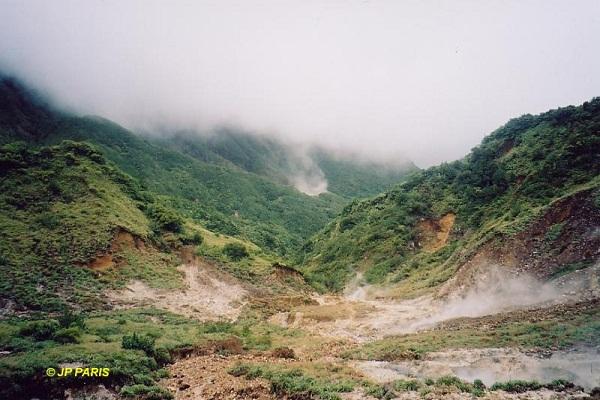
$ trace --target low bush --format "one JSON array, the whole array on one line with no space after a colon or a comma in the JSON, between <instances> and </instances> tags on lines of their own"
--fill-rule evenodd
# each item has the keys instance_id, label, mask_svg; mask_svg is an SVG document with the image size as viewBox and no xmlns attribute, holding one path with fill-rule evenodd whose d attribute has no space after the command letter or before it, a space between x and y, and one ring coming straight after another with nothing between
<instances>
[{"instance_id":1,"label":"low bush","mask_svg":"<svg viewBox=\"0 0 600 400\"><path fill-rule=\"evenodd\" d=\"M419 381L415 380L398 380L394 382L393 386L395 390L400 391L418 391L421 387L421 385Z\"/></svg>"},{"instance_id":2,"label":"low bush","mask_svg":"<svg viewBox=\"0 0 600 400\"><path fill-rule=\"evenodd\" d=\"M150 356L154 355L154 348L155 338L148 335L137 335L135 332L131 335L127 335L123 336L122 341L122 349L128 349L141 350Z\"/></svg>"},{"instance_id":3,"label":"low bush","mask_svg":"<svg viewBox=\"0 0 600 400\"><path fill-rule=\"evenodd\" d=\"M539 382L535 381L512 380L505 382L497 382L492 385L490 389L491 391L495 391L500 390L510 393L521 393L526 392L532 390L539 390L542 386Z\"/></svg>"},{"instance_id":4,"label":"low bush","mask_svg":"<svg viewBox=\"0 0 600 400\"><path fill-rule=\"evenodd\" d=\"M307 375L302 371L298 369L284 370L277 370L262 366L254 366L242 364L238 364L228 371L232 376L244 376L248 379L253 379L261 377L270 381L272 393L278 398L282 398L286 397L293 398L318 398L324 400L337 400L341 398L337 393L350 392L354 389L354 383L350 381L341 381L337 382L325 381Z\"/></svg>"},{"instance_id":5,"label":"low bush","mask_svg":"<svg viewBox=\"0 0 600 400\"><path fill-rule=\"evenodd\" d=\"M158 204L154 204L149 207L148 208L147 212L153 222L155 231L170 232L178 233L182 231L183 227L183 219L174 209Z\"/></svg>"},{"instance_id":6,"label":"low bush","mask_svg":"<svg viewBox=\"0 0 600 400\"><path fill-rule=\"evenodd\" d=\"M232 260L238 261L249 256L249 254L245 246L242 244L234 242L235 243L228 243L224 246L223 250L223 254Z\"/></svg>"},{"instance_id":7,"label":"low bush","mask_svg":"<svg viewBox=\"0 0 600 400\"><path fill-rule=\"evenodd\" d=\"M548 384L544 385L547 388L554 391L565 391L563 390L575 388L575 384L571 382L564 379L557 379L555 380L554 380Z\"/></svg>"},{"instance_id":8,"label":"low bush","mask_svg":"<svg viewBox=\"0 0 600 400\"><path fill-rule=\"evenodd\" d=\"M158 364L159 365L164 365L169 363L173 360L172 359L170 352L165 348L161 347L155 349L153 355L154 358Z\"/></svg>"},{"instance_id":9,"label":"low bush","mask_svg":"<svg viewBox=\"0 0 600 400\"><path fill-rule=\"evenodd\" d=\"M436 386L454 387L464 393L468 393L472 394L476 396L482 396L484 393L484 388L481 388L480 385L476 386L464 381L457 377L453 376L443 376L438 379L435 383Z\"/></svg>"},{"instance_id":10,"label":"low bush","mask_svg":"<svg viewBox=\"0 0 600 400\"><path fill-rule=\"evenodd\" d=\"M63 328L56 331L53 336L52 339L60 343L78 343L83 331L78 327L71 327L69 328Z\"/></svg>"},{"instance_id":11,"label":"low bush","mask_svg":"<svg viewBox=\"0 0 600 400\"><path fill-rule=\"evenodd\" d=\"M295 358L295 354L294 350L288 347L280 347L273 349L272 354L273 356L278 358L293 359Z\"/></svg>"},{"instance_id":12,"label":"low bush","mask_svg":"<svg viewBox=\"0 0 600 400\"><path fill-rule=\"evenodd\" d=\"M394 398L395 396L393 392L384 386L378 385L369 385L369 386L365 388L365 393L370 396L374 397L381 400L390 400Z\"/></svg>"},{"instance_id":13,"label":"low bush","mask_svg":"<svg viewBox=\"0 0 600 400\"><path fill-rule=\"evenodd\" d=\"M39 341L51 339L55 333L59 328L59 323L54 320L45 320L41 321L30 322L20 329L20 334L24 336L30 336Z\"/></svg>"},{"instance_id":14,"label":"low bush","mask_svg":"<svg viewBox=\"0 0 600 400\"><path fill-rule=\"evenodd\" d=\"M125 386L120 390L120 395L126 398L140 398L146 400L164 400L173 399L173 395L166 390L160 387L154 385L148 386L141 384L136 384L134 385Z\"/></svg>"},{"instance_id":15,"label":"low bush","mask_svg":"<svg viewBox=\"0 0 600 400\"><path fill-rule=\"evenodd\" d=\"M229 322L225 321L218 321L214 322L207 322L202 324L198 329L198 334L217 333L228 333L232 332L233 328L233 324Z\"/></svg>"},{"instance_id":16,"label":"low bush","mask_svg":"<svg viewBox=\"0 0 600 400\"><path fill-rule=\"evenodd\" d=\"M203 243L203 239L202 235L198 232L194 232L193 234L184 236L181 240L184 245L195 245L197 246L202 244Z\"/></svg>"},{"instance_id":17,"label":"low bush","mask_svg":"<svg viewBox=\"0 0 600 400\"><path fill-rule=\"evenodd\" d=\"M69 328L73 326L78 327L85 330L85 316L81 313L75 313L68 309L63 312L63 313L58 319L60 326L64 328Z\"/></svg>"}]
</instances>

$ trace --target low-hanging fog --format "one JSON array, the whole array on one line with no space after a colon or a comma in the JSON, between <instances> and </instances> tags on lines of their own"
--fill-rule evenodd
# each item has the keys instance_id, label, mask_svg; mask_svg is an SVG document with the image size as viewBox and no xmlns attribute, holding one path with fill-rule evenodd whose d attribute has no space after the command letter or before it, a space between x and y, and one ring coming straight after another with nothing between
<instances>
[{"instance_id":1,"label":"low-hanging fog","mask_svg":"<svg viewBox=\"0 0 600 400\"><path fill-rule=\"evenodd\" d=\"M422 167L461 157L485 135L514 116L582 102L600 94L600 2L594 1L405 1L215 1L186 2L140 1L33 1L7 0L0 2L0 67L48 94L64 106L82 113L100 114L133 129L151 130L156 125L207 130L219 125L233 125L306 143L315 143L386 160L408 157Z\"/></svg>"}]
</instances>

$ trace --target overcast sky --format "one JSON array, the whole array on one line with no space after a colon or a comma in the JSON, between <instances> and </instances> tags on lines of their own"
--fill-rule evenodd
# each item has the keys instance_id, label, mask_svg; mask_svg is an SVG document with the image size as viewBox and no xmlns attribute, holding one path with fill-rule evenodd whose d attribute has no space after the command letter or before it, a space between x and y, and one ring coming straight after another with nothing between
<instances>
[{"instance_id":1,"label":"overcast sky","mask_svg":"<svg viewBox=\"0 0 600 400\"><path fill-rule=\"evenodd\" d=\"M86 113L100 114L133 129L161 124L206 129L216 125L231 124L299 140L347 148L380 157L409 157L421 167L462 157L486 135L512 117L582 102L600 94L600 1L477 1L193 1L0 1L0 66L56 97L62 104Z\"/></svg>"}]
</instances>

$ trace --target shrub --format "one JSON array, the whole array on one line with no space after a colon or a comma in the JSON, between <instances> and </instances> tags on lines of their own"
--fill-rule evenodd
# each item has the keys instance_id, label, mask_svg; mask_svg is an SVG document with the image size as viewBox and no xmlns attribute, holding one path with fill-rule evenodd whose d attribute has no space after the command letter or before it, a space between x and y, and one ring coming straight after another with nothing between
<instances>
[{"instance_id":1,"label":"shrub","mask_svg":"<svg viewBox=\"0 0 600 400\"><path fill-rule=\"evenodd\" d=\"M181 216L172 209L161 205L153 205L148 208L148 214L154 222L156 231L167 231L177 233L181 232L183 224L183 220Z\"/></svg>"},{"instance_id":2,"label":"shrub","mask_svg":"<svg viewBox=\"0 0 600 400\"><path fill-rule=\"evenodd\" d=\"M394 389L398 391L417 391L419 390L421 385L420 384L417 380L398 380L394 382Z\"/></svg>"},{"instance_id":3,"label":"shrub","mask_svg":"<svg viewBox=\"0 0 600 400\"><path fill-rule=\"evenodd\" d=\"M140 384L136 384L134 385L125 386L121 389L120 394L122 396L131 398L136 397L141 398L147 400L165 400L173 398L172 394L166 390L160 387L156 386L148 386Z\"/></svg>"},{"instance_id":4,"label":"shrub","mask_svg":"<svg viewBox=\"0 0 600 400\"><path fill-rule=\"evenodd\" d=\"M24 336L30 336L39 341L51 339L54 334L58 330L59 326L58 322L54 320L46 320L44 321L39 321L31 322L26 325L20 330L20 334Z\"/></svg>"},{"instance_id":5,"label":"shrub","mask_svg":"<svg viewBox=\"0 0 600 400\"><path fill-rule=\"evenodd\" d=\"M194 232L193 234L189 235L186 236L182 238L182 243L185 245L199 245L203 243L203 239L202 235L198 232Z\"/></svg>"},{"instance_id":6,"label":"shrub","mask_svg":"<svg viewBox=\"0 0 600 400\"><path fill-rule=\"evenodd\" d=\"M476 389L481 390L485 390L486 388L485 384L479 379L475 379L473 383L473 385Z\"/></svg>"},{"instance_id":7,"label":"shrub","mask_svg":"<svg viewBox=\"0 0 600 400\"><path fill-rule=\"evenodd\" d=\"M165 348L161 347L154 350L154 358L159 365L164 365L170 363L172 360L170 352Z\"/></svg>"},{"instance_id":8,"label":"shrub","mask_svg":"<svg viewBox=\"0 0 600 400\"><path fill-rule=\"evenodd\" d=\"M278 347L273 350L272 353L273 356L278 358L293 359L295 358L295 354L294 350L288 347Z\"/></svg>"},{"instance_id":9,"label":"shrub","mask_svg":"<svg viewBox=\"0 0 600 400\"><path fill-rule=\"evenodd\" d=\"M459 378L454 376L444 376L439 378L436 382L436 386L443 386L454 387L465 393L470 393L476 396L480 396L483 395L483 390L467 382L463 381Z\"/></svg>"},{"instance_id":10,"label":"shrub","mask_svg":"<svg viewBox=\"0 0 600 400\"><path fill-rule=\"evenodd\" d=\"M63 312L63 313L58 319L60 326L64 328L68 328L73 326L78 327L85 330L85 316L80 313L74 313L68 309Z\"/></svg>"},{"instance_id":11,"label":"shrub","mask_svg":"<svg viewBox=\"0 0 600 400\"><path fill-rule=\"evenodd\" d=\"M124 335L122 339L122 348L125 349L143 350L147 355L154 355L154 348L155 338L147 335L137 335L135 332L131 335Z\"/></svg>"},{"instance_id":12,"label":"shrub","mask_svg":"<svg viewBox=\"0 0 600 400\"><path fill-rule=\"evenodd\" d=\"M562 232L565 223L559 223L552 225L547 231L545 235L545 240L548 242L552 242L559 238Z\"/></svg>"},{"instance_id":13,"label":"shrub","mask_svg":"<svg viewBox=\"0 0 600 400\"><path fill-rule=\"evenodd\" d=\"M356 221L353 219L349 217L342 219L339 224L339 231L342 232L351 229L356 225Z\"/></svg>"},{"instance_id":14,"label":"shrub","mask_svg":"<svg viewBox=\"0 0 600 400\"><path fill-rule=\"evenodd\" d=\"M144 374L137 374L133 375L133 381L137 384L149 386L151 386L154 384L154 380L151 376Z\"/></svg>"},{"instance_id":15,"label":"shrub","mask_svg":"<svg viewBox=\"0 0 600 400\"><path fill-rule=\"evenodd\" d=\"M36 222L38 223L45 228L49 229L53 229L57 228L60 224L60 220L59 216L54 213L50 212L46 212L41 214L36 218Z\"/></svg>"},{"instance_id":16,"label":"shrub","mask_svg":"<svg viewBox=\"0 0 600 400\"><path fill-rule=\"evenodd\" d=\"M250 370L248 366L243 364L238 364L236 365L230 369L228 371L229 374L235 377L238 377L243 376L248 374Z\"/></svg>"},{"instance_id":17,"label":"shrub","mask_svg":"<svg viewBox=\"0 0 600 400\"><path fill-rule=\"evenodd\" d=\"M52 339L58 342L63 343L78 343L80 337L82 333L81 329L78 327L72 327L68 328L58 329L53 336Z\"/></svg>"},{"instance_id":18,"label":"shrub","mask_svg":"<svg viewBox=\"0 0 600 400\"><path fill-rule=\"evenodd\" d=\"M372 385L368 387L367 387L365 391L367 395L372 396L378 399L383 400L389 400L395 397L393 393L385 387L384 386L376 385Z\"/></svg>"},{"instance_id":19,"label":"shrub","mask_svg":"<svg viewBox=\"0 0 600 400\"><path fill-rule=\"evenodd\" d=\"M490 389L491 391L502 390L506 392L513 393L521 393L532 390L536 390L541 389L542 385L536 381L511 380L506 382L498 382L493 384Z\"/></svg>"},{"instance_id":20,"label":"shrub","mask_svg":"<svg viewBox=\"0 0 600 400\"><path fill-rule=\"evenodd\" d=\"M198 334L217 333L228 333L233 330L233 326L230 322L224 321L216 321L214 322L207 322L202 324L198 329Z\"/></svg>"},{"instance_id":21,"label":"shrub","mask_svg":"<svg viewBox=\"0 0 600 400\"><path fill-rule=\"evenodd\" d=\"M229 243L224 246L223 252L226 256L235 261L238 261L249 256L249 254L245 246L242 244L234 242L235 243Z\"/></svg>"},{"instance_id":22,"label":"shrub","mask_svg":"<svg viewBox=\"0 0 600 400\"><path fill-rule=\"evenodd\" d=\"M544 385L547 388L554 391L563 391L567 389L575 388L575 384L571 382L564 379L556 379L551 382L551 383Z\"/></svg>"}]
</instances>

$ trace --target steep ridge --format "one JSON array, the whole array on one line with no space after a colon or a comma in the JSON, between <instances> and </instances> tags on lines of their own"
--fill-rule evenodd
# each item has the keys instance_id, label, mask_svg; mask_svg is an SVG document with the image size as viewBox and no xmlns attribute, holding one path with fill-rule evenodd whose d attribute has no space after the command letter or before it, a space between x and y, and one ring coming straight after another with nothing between
<instances>
[{"instance_id":1,"label":"steep ridge","mask_svg":"<svg viewBox=\"0 0 600 400\"><path fill-rule=\"evenodd\" d=\"M340 291L357 271L363 272L368 283L385 283L395 287L394 296L412 296L429 291L450 279L456 272L490 264L499 264L516 268L547 278L568 270L589 266L599 256L600 238L597 233L600 217L599 173L600 169L600 99L595 99L580 106L557 109L537 116L526 115L510 121L489 136L464 159L434 167L418 173L388 192L365 201L356 201L345 207L340 216L306 243L303 268L308 278L320 289Z\"/></svg>"}]
</instances>

